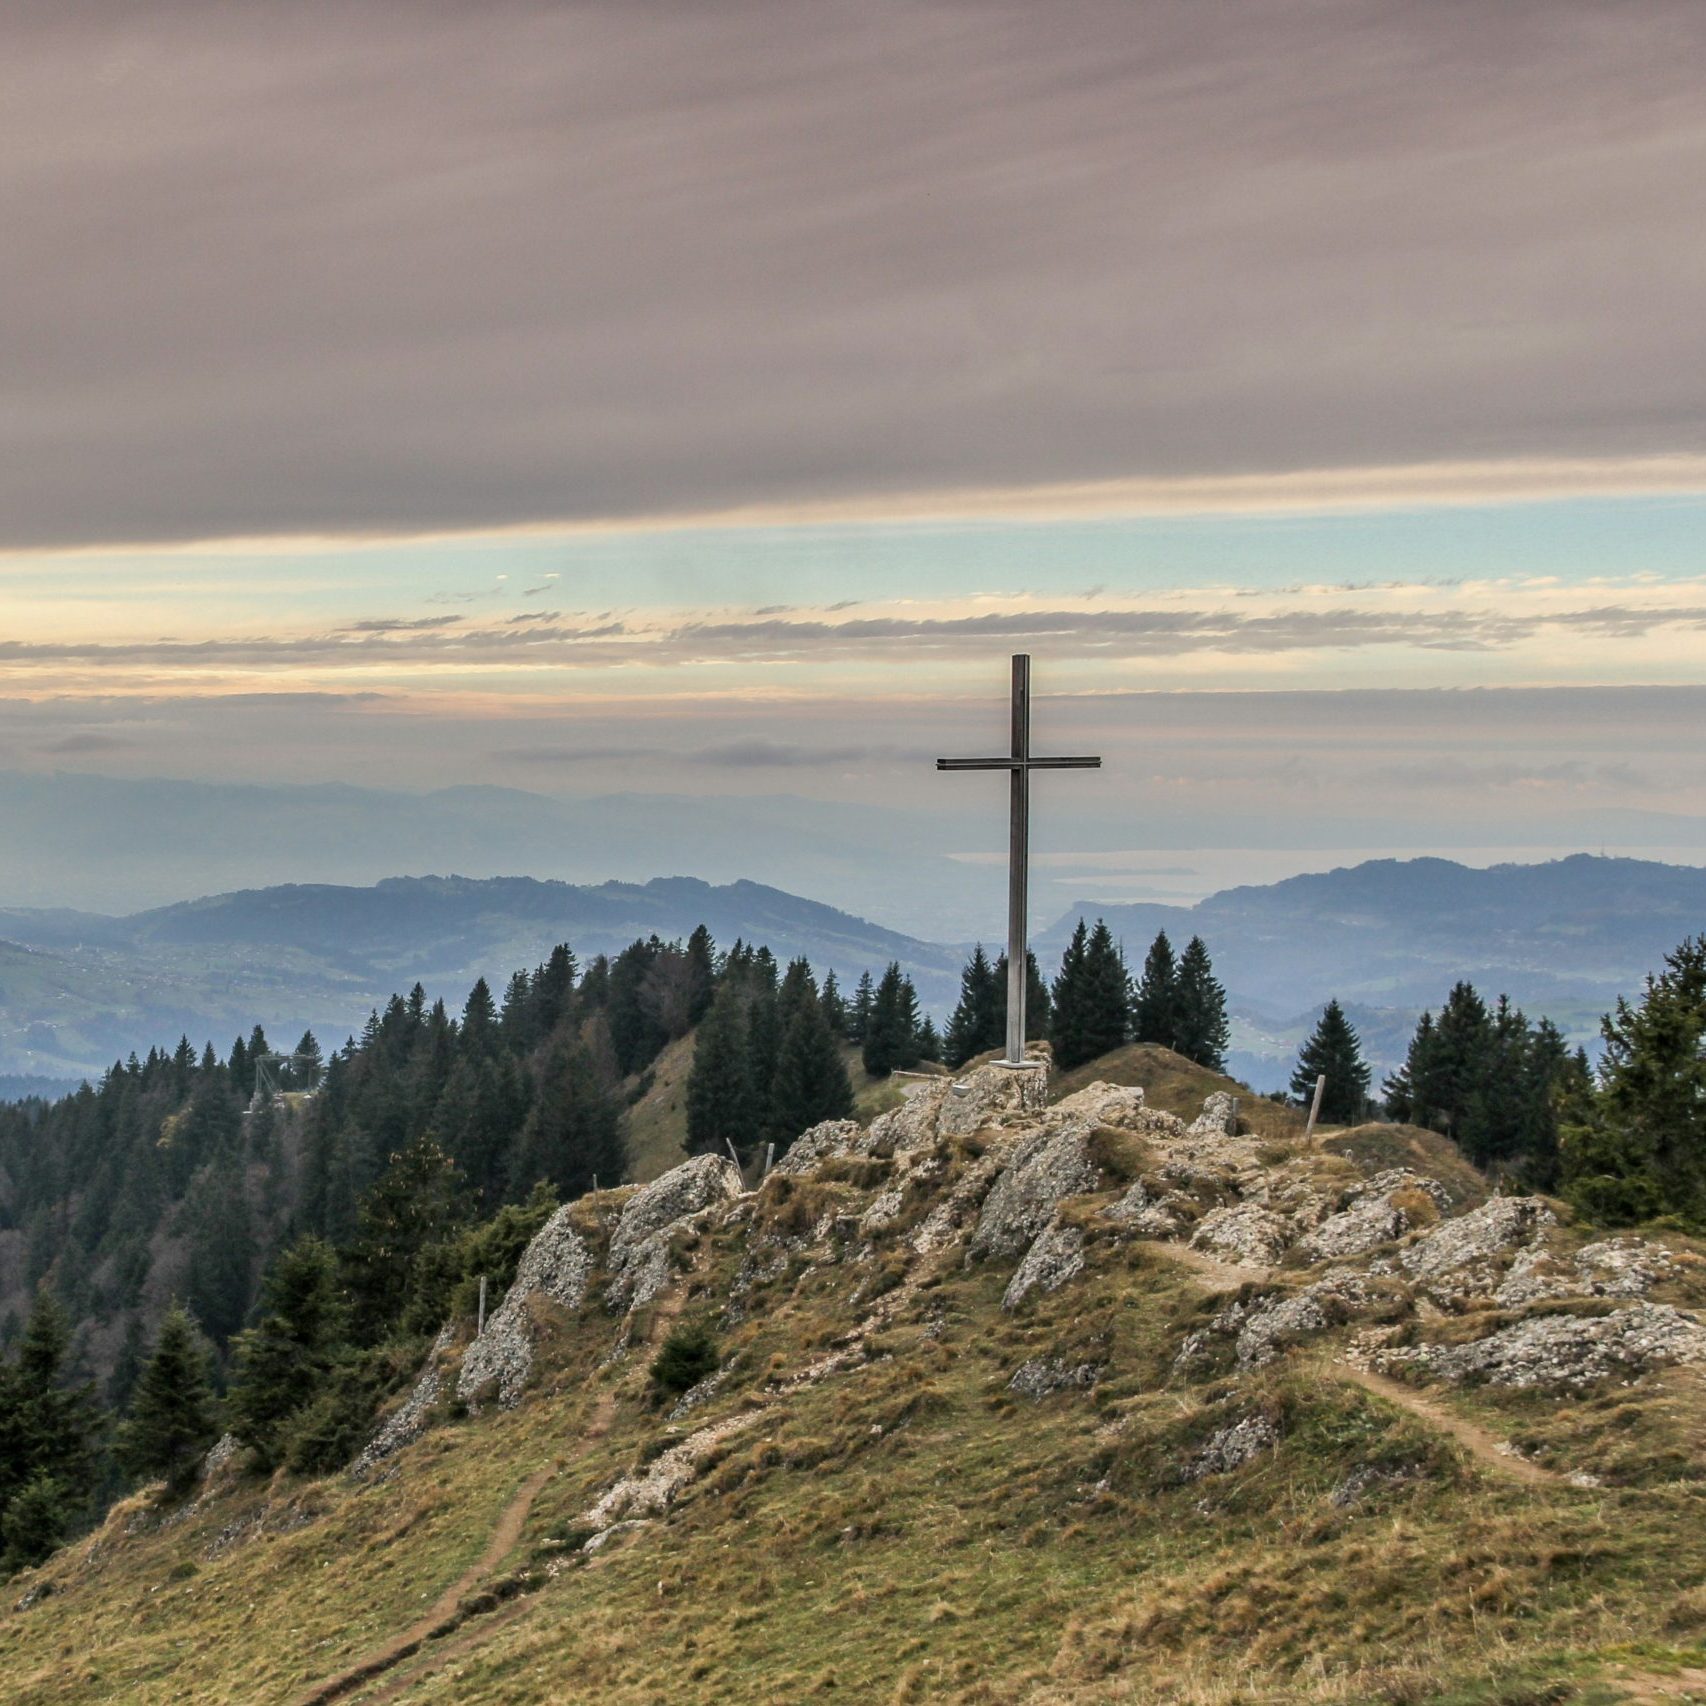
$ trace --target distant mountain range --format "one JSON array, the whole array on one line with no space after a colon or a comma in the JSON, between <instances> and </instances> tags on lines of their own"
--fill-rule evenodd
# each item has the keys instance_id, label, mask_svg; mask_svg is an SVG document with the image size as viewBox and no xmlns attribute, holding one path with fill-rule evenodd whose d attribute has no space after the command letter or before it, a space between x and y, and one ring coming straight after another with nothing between
<instances>
[{"instance_id":1,"label":"distant mountain range","mask_svg":"<svg viewBox=\"0 0 1706 1706\"><path fill-rule=\"evenodd\" d=\"M724 947L738 936L837 970L845 984L898 958L939 1017L951 1009L967 945L931 943L753 881L714 885L688 877L586 886L527 878L409 877L364 886L294 885L249 890L118 916L63 910L0 909L0 1094L19 1093L6 1079L71 1080L182 1033L223 1046L258 1020L281 1041L311 1027L329 1045L358 1029L371 1007L416 982L458 1004L477 975L498 982L567 939L584 959L653 932L672 939L704 922ZM1441 859L1383 860L1258 887L1229 888L1192 907L1085 901L1072 905L1035 943L1050 972L1079 916L1107 918L1136 968L1156 931L1166 929L1178 945L1201 933L1228 990L1234 1017L1234 1072L1263 1091L1283 1084L1299 1042L1327 997L1345 1002L1379 1071L1397 1063L1420 1009L1438 1006L1454 980L1466 976L1490 998L1502 992L1587 1043L1618 994L1631 993L1682 937L1706 929L1706 869L1582 855L1546 864L1475 869Z\"/></svg>"},{"instance_id":2,"label":"distant mountain range","mask_svg":"<svg viewBox=\"0 0 1706 1706\"><path fill-rule=\"evenodd\" d=\"M1533 1016L1547 1015L1579 1041L1592 1042L1600 1016L1620 994L1630 994L1683 937L1706 930L1706 869L1581 854L1543 864L1471 868L1444 859L1382 860L1262 886L1227 889L1191 907L1081 901L1069 908L1036 944L1045 960L1059 953L1080 916L1107 919L1136 966L1159 929L1181 948L1193 933L1203 936L1237 1013L1234 1071L1263 1089L1277 1083L1323 1001L1336 995L1361 1027L1368 1050L1384 1067L1397 1062L1420 1009L1437 1008L1454 980L1467 977L1488 998L1504 992Z\"/></svg>"},{"instance_id":3,"label":"distant mountain range","mask_svg":"<svg viewBox=\"0 0 1706 1706\"><path fill-rule=\"evenodd\" d=\"M103 1070L115 1058L188 1034L198 1045L211 1036L222 1049L259 1019L276 1040L292 1042L308 1027L331 1046L358 1029L373 1006L416 982L458 1006L476 977L485 975L498 991L511 970L540 962L556 942L570 941L582 959L619 949L639 936L684 937L703 922L725 948L737 937L768 945L783 960L803 954L821 971L834 967L845 982L899 959L930 1003L952 1002L960 965L959 952L890 931L830 907L749 881L717 886L686 878L582 886L524 878L390 878L371 887L292 885L221 895L118 917L65 910L0 909L0 1074L67 1079Z\"/></svg>"}]
</instances>

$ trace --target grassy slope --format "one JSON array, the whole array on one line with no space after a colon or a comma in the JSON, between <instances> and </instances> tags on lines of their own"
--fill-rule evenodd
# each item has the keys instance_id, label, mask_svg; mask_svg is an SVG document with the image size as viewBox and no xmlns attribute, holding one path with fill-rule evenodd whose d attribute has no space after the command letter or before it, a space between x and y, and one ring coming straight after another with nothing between
<instances>
[{"instance_id":1,"label":"grassy slope","mask_svg":"<svg viewBox=\"0 0 1706 1706\"><path fill-rule=\"evenodd\" d=\"M550 1318L536 1391L514 1412L443 1424L404 1456L388 1480L238 1487L172 1527L129 1535L136 1506L48 1566L53 1596L0 1618L0 1697L19 1706L106 1701L286 1703L404 1627L479 1554L506 1501L536 1468L555 1465L511 1563L531 1591L346 1698L514 1706L554 1700L752 1702L1340 1701L1529 1703L1615 1697L1594 1680L1621 1663L1648 1670L1684 1658L1706 1630L1706 1406L1691 1371L1575 1400L1454 1392L1437 1400L1558 1471L1589 1471L1606 1485L1523 1484L1411 1415L1330 1375L1313 1353L1259 1373L1186 1382L1170 1371L1179 1340L1220 1303L1161 1246L1105 1242L1085 1278L1009 1317L998 1306L1009 1268L946 1265L903 1304L883 1337L888 1358L780 1397L763 1391L774 1371L800 1369L844 1334L871 1266L792 1260L723 1339L740 1363L719 1396L673 1427L645 1401L643 1357L606 1361L618 1326L598 1304ZM588 1562L572 1551L579 1516L611 1480L686 1432L755 1402L764 1408L665 1519ZM1181 1484L1176 1468L1217 1427L1260 1410L1282 1421L1283 1444L1232 1474ZM1039 1353L1108 1365L1100 1386L1029 1403L1005 1390L1015 1366ZM774 1182L755 1202L758 1221L782 1231L858 1195L851 1184ZM737 1226L683 1251L699 1303L722 1297L746 1250ZM1343 1509L1328 1496L1352 1470L1376 1462L1408 1473Z\"/></svg>"},{"instance_id":2,"label":"grassy slope","mask_svg":"<svg viewBox=\"0 0 1706 1706\"><path fill-rule=\"evenodd\" d=\"M1208 1094L1224 1091L1239 1097L1239 1114L1243 1129L1280 1141L1298 1136L1304 1121L1298 1110L1257 1095L1235 1080L1202 1067L1159 1045L1140 1043L1128 1045L1057 1077L1051 1088L1056 1101L1098 1080L1117 1084L1143 1086L1147 1105L1188 1119L1195 1118Z\"/></svg>"}]
</instances>

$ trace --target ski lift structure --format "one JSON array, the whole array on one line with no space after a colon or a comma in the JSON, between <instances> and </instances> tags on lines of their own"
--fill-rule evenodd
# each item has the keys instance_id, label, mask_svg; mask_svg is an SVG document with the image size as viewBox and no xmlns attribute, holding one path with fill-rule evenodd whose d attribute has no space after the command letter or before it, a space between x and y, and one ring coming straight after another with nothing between
<instances>
[{"instance_id":1,"label":"ski lift structure","mask_svg":"<svg viewBox=\"0 0 1706 1706\"><path fill-rule=\"evenodd\" d=\"M295 1067L316 1065L313 1056L302 1053L266 1052L252 1057L255 1074L253 1095L247 1112L252 1114L268 1100L283 1098L287 1093L305 1098L314 1095L313 1089L288 1089L287 1081Z\"/></svg>"}]
</instances>

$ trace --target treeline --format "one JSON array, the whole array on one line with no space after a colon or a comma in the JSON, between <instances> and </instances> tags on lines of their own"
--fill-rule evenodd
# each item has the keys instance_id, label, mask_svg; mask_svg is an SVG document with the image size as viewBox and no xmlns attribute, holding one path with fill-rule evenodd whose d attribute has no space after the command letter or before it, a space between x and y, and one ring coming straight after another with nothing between
<instances>
[{"instance_id":1,"label":"treeline","mask_svg":"<svg viewBox=\"0 0 1706 1706\"><path fill-rule=\"evenodd\" d=\"M1159 1043L1214 1071L1223 1070L1230 1035L1224 990L1215 977L1206 945L1196 936L1177 957L1164 930L1154 938L1138 976L1129 974L1122 949L1101 919L1092 928L1080 919L1051 986L1044 984L1033 955L1027 955L1027 1032L1034 1038L1048 1037L1056 1066L1064 1072L1130 1042ZM959 1000L945 1034L943 1058L956 1067L984 1052L1004 1046L1007 1011L1007 955L990 961L979 943L962 974Z\"/></svg>"}]
</instances>

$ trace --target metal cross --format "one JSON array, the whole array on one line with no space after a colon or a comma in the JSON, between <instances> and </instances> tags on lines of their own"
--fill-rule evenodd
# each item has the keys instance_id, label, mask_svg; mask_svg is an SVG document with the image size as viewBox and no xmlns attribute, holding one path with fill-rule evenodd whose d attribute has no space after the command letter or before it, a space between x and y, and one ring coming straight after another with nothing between
<instances>
[{"instance_id":1,"label":"metal cross","mask_svg":"<svg viewBox=\"0 0 1706 1706\"><path fill-rule=\"evenodd\" d=\"M999 1064L1012 1067L1026 1066L1027 920L1029 779L1032 770L1100 769L1100 756L1033 757L1030 752L1030 656L1016 653L1012 658L1011 755L1002 758L939 758L937 764L940 771L1009 770L1011 798L1006 1056Z\"/></svg>"}]
</instances>

